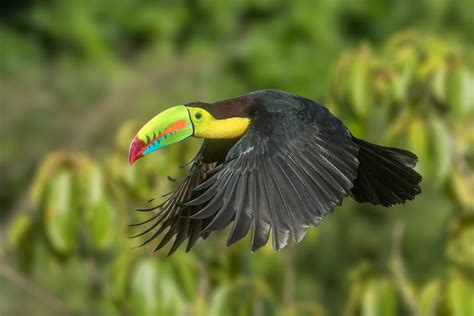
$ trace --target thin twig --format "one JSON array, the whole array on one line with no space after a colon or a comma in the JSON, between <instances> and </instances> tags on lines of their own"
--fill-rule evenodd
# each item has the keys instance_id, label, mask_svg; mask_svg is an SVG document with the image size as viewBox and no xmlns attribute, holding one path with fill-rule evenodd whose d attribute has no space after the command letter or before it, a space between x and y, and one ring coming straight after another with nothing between
<instances>
[{"instance_id":1,"label":"thin twig","mask_svg":"<svg viewBox=\"0 0 474 316\"><path fill-rule=\"evenodd\" d=\"M22 289L33 296L37 298L42 302L52 309L64 315L73 315L73 313L68 306L64 304L61 300L43 288L29 280L20 274L12 268L4 264L0 264L0 276L4 278L9 282Z\"/></svg>"},{"instance_id":2,"label":"thin twig","mask_svg":"<svg viewBox=\"0 0 474 316\"><path fill-rule=\"evenodd\" d=\"M420 315L421 310L412 287L411 287L404 268L403 261L401 253L401 244L403 236L404 230L404 224L399 220L396 221L393 233L392 254L392 262L391 269L394 277L394 281L395 285L400 293L402 298L410 310L412 315Z\"/></svg>"}]
</instances>

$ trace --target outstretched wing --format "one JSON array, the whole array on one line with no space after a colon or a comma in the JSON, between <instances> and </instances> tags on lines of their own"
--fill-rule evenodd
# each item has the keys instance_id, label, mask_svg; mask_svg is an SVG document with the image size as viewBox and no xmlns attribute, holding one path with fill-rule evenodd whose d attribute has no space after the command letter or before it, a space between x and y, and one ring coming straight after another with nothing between
<instances>
[{"instance_id":1,"label":"outstretched wing","mask_svg":"<svg viewBox=\"0 0 474 316\"><path fill-rule=\"evenodd\" d=\"M268 111L262 108L256 113L246 133L230 150L225 160L212 175L194 189L201 194L184 205L200 210L191 217L195 220L210 220L209 224L203 228L203 234L223 229L233 221L233 226L226 244L231 245L245 236L252 226L252 234L251 249L255 250L267 243L271 231L274 250L278 250L285 246L291 238L298 243L304 236L310 226L316 226L327 213L342 202L343 198L349 193L357 173L358 162L357 158L358 147L353 141L346 127L325 108L305 99L303 109L291 111Z\"/></svg>"},{"instance_id":2,"label":"outstretched wing","mask_svg":"<svg viewBox=\"0 0 474 316\"><path fill-rule=\"evenodd\" d=\"M153 216L142 222L129 225L134 226L150 225L138 234L131 237L132 238L147 235L146 239L140 246L147 244L156 239L162 237L154 250L157 251L165 246L174 238L169 254L174 253L185 240L188 240L186 251L189 251L200 237L205 238L210 234L202 231L211 222L212 218L204 219L194 219L190 216L199 211L199 207L182 205L183 203L197 196L199 192L194 192L193 189L208 178L217 165L225 160L225 155L237 140L211 141L205 140L199 152L191 162L191 166L187 175L181 182L175 191L173 191L165 201L159 205L151 208L137 210L145 212L153 212Z\"/></svg>"}]
</instances>

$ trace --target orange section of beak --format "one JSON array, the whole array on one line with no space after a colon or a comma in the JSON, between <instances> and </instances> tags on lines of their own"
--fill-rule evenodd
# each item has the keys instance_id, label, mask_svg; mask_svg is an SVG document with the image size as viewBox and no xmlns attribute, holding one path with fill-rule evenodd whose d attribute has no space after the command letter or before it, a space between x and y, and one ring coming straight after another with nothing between
<instances>
[{"instance_id":1,"label":"orange section of beak","mask_svg":"<svg viewBox=\"0 0 474 316\"><path fill-rule=\"evenodd\" d=\"M146 147L146 143L135 136L133 139L129 149L129 160L130 166L132 166L134 162L143 156L143 151Z\"/></svg>"}]
</instances>

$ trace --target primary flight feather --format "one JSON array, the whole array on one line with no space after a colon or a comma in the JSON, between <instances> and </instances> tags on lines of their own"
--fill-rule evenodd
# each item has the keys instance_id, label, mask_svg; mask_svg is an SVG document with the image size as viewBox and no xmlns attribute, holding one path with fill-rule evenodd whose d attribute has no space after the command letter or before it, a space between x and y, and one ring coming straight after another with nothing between
<instances>
[{"instance_id":1,"label":"primary flight feather","mask_svg":"<svg viewBox=\"0 0 474 316\"><path fill-rule=\"evenodd\" d=\"M147 235L146 244L155 239L160 238L155 250L159 250L172 240L170 255L186 240L188 252L199 238L206 238L210 233L232 225L226 245L234 244L252 231L251 247L253 251L266 244L271 233L273 248L278 250L287 245L290 239L297 243L304 237L309 227L318 225L322 218L349 195L359 202L366 202L387 207L413 199L421 190L419 184L423 178L413 169L417 162L417 156L409 151L377 145L355 138L343 123L324 107L309 99L278 90L261 90L233 99L211 103L195 102L173 107L157 115L138 131L130 146L129 161L131 165L138 159L158 149L192 136L204 139L201 149L193 160L188 174L166 201L145 211L155 212L152 217L137 225L150 225L137 236Z\"/></svg>"}]
</instances>

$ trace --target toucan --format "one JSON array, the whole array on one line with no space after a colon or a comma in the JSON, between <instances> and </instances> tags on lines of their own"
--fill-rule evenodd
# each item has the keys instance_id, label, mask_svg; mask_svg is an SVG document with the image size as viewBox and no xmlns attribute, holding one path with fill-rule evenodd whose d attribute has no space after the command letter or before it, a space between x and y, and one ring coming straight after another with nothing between
<instances>
[{"instance_id":1,"label":"toucan","mask_svg":"<svg viewBox=\"0 0 474 316\"><path fill-rule=\"evenodd\" d=\"M183 242L187 240L186 252L190 250L199 238L205 239L212 233L233 224L225 245L230 246L243 238L251 231L251 250L255 251L267 243L271 233L273 249L280 250L291 241L299 244L311 226L317 226L323 218L348 196L361 203L369 203L386 207L412 200L421 192L420 184L422 177L414 169L418 159L416 155L406 150L381 146L356 138L342 122L325 107L307 98L282 91L269 89L252 92L236 98L211 103L193 102L172 107L158 114L142 127L133 139L129 151L130 166L138 159L154 151L192 136L203 139L202 146L190 163L189 171L174 191L159 205L141 210L153 212L149 219L131 226L150 225L134 237L147 235L144 245L158 238L155 252L173 240L168 254L175 252Z\"/></svg>"}]
</instances>

